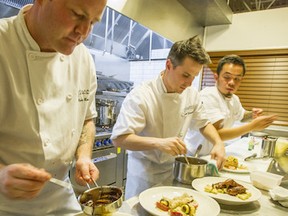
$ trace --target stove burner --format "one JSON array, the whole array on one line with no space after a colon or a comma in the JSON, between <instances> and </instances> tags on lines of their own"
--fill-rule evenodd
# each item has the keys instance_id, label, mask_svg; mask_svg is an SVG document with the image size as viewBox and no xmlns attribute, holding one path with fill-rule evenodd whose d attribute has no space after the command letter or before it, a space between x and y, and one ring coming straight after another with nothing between
<instances>
[{"instance_id":1,"label":"stove burner","mask_svg":"<svg viewBox=\"0 0 288 216\"><path fill-rule=\"evenodd\" d=\"M114 147L110 138L112 133L112 129L111 127L107 127L101 126L103 127L96 126L95 142L94 144L93 151L94 151L107 148L112 148Z\"/></svg>"},{"instance_id":2,"label":"stove burner","mask_svg":"<svg viewBox=\"0 0 288 216\"><path fill-rule=\"evenodd\" d=\"M108 127L100 127L96 126L96 133L103 133L103 132L107 133L111 133L112 132L112 128Z\"/></svg>"}]
</instances>

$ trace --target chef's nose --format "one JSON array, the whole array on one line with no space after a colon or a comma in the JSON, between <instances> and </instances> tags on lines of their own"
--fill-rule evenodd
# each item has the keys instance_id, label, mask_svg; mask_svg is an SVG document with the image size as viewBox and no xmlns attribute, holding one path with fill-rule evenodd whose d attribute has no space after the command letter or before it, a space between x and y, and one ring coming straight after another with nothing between
<instances>
[{"instance_id":1,"label":"chef's nose","mask_svg":"<svg viewBox=\"0 0 288 216\"><path fill-rule=\"evenodd\" d=\"M192 78L192 76L188 78L186 82L187 85L190 86L191 86L194 79L195 79L194 75Z\"/></svg>"},{"instance_id":2,"label":"chef's nose","mask_svg":"<svg viewBox=\"0 0 288 216\"><path fill-rule=\"evenodd\" d=\"M83 37L81 38L86 38L87 36L90 32L92 28L92 24L91 23L89 20L84 20L80 22L76 27L76 32L80 34Z\"/></svg>"},{"instance_id":3,"label":"chef's nose","mask_svg":"<svg viewBox=\"0 0 288 216\"><path fill-rule=\"evenodd\" d=\"M234 86L235 84L235 82L233 78L231 78L228 82L229 85Z\"/></svg>"}]
</instances>

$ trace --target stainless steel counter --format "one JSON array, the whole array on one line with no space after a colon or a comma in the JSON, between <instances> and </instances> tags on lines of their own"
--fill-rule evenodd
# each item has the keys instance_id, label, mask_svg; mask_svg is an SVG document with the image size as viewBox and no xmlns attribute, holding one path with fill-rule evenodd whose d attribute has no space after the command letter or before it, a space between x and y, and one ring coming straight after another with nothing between
<instances>
[{"instance_id":1,"label":"stainless steel counter","mask_svg":"<svg viewBox=\"0 0 288 216\"><path fill-rule=\"evenodd\" d=\"M261 198L257 201L248 204L235 206L219 204L221 209L220 216L240 215L263 216L282 216L287 215L288 209L282 206L277 202L273 201L269 196L268 191L260 190L262 194ZM242 159L255 152L258 153L260 146L255 146L255 149L252 151L248 151L248 143L246 138L232 144L226 148L226 153L229 155L234 155ZM147 216L151 216L148 212L143 209L139 202L138 197L133 197L123 202L122 206L119 210L119 212L127 213L132 215ZM255 169L265 171L269 168L271 172L275 171L275 164L271 158L267 160L259 160L251 162ZM249 174L241 174L229 173L221 172L221 176L228 177L248 182L250 183L250 178ZM192 189L192 185L187 185L180 183L175 180L170 179L162 183L154 186L174 186L188 188ZM286 173L282 173L284 176L281 186L288 188L287 177L287 171ZM283 169L286 170L286 167ZM288 162L286 165L288 166Z\"/></svg>"},{"instance_id":2,"label":"stainless steel counter","mask_svg":"<svg viewBox=\"0 0 288 216\"><path fill-rule=\"evenodd\" d=\"M262 196L259 201L253 202L248 204L235 206L219 204L221 209L220 216L242 215L261 216L283 216L287 215L288 209L283 207L279 204L270 199L267 191L261 190ZM138 201L138 197L134 197L124 202L122 206L119 210L119 212L128 213L134 216L150 216L151 214L144 210ZM174 180L172 180L156 186L174 186L188 188L193 188L189 185L185 185L178 182Z\"/></svg>"}]
</instances>

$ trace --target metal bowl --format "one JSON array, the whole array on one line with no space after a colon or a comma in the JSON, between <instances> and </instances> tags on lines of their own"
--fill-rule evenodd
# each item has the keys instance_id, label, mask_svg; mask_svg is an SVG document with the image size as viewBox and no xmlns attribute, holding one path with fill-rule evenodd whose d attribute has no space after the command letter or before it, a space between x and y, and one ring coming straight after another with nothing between
<instances>
[{"instance_id":1,"label":"metal bowl","mask_svg":"<svg viewBox=\"0 0 288 216\"><path fill-rule=\"evenodd\" d=\"M185 158L183 157L177 157L175 158L174 167L174 178L178 181L185 184L191 184L192 180L194 180L196 178L200 178L205 176L206 174L207 163L209 162L203 159L192 157L187 157L189 164L187 164Z\"/></svg>"},{"instance_id":2,"label":"metal bowl","mask_svg":"<svg viewBox=\"0 0 288 216\"><path fill-rule=\"evenodd\" d=\"M77 198L82 207L83 211L86 215L110 215L114 212L119 208L121 207L123 200L123 193L121 189L117 187L113 186L100 186L102 187L97 187L87 190Z\"/></svg>"}]
</instances>

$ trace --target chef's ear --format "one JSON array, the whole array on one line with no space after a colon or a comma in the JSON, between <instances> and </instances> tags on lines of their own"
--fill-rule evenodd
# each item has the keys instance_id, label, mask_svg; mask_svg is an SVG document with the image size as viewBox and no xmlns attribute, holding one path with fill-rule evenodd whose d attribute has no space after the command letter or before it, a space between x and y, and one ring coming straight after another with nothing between
<instances>
[{"instance_id":1,"label":"chef's ear","mask_svg":"<svg viewBox=\"0 0 288 216\"><path fill-rule=\"evenodd\" d=\"M213 73L214 75L215 82L216 81L218 81L219 75L217 73Z\"/></svg>"},{"instance_id":2,"label":"chef's ear","mask_svg":"<svg viewBox=\"0 0 288 216\"><path fill-rule=\"evenodd\" d=\"M167 70L171 70L173 67L173 65L170 59L167 59L166 62L166 68Z\"/></svg>"}]
</instances>

